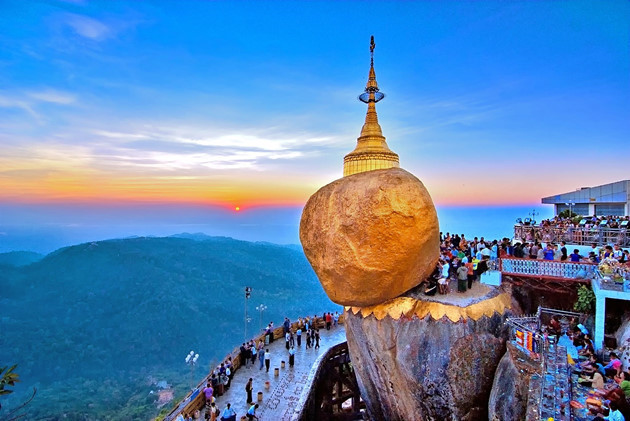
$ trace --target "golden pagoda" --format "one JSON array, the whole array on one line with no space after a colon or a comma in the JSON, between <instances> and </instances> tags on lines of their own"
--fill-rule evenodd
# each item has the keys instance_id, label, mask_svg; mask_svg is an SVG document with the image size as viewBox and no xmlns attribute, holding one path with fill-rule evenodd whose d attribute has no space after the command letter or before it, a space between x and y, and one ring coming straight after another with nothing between
<instances>
[{"instance_id":1,"label":"golden pagoda","mask_svg":"<svg viewBox=\"0 0 630 421\"><path fill-rule=\"evenodd\" d=\"M364 93L359 96L359 100L367 104L368 106L365 122L362 128L361 133L357 140L357 145L355 149L344 157L344 164L343 177L363 172L394 167L399 167L399 158L397 154L390 150L383 135L379 124L375 106L377 102L383 99L385 95L379 91L374 69L373 51L375 47L374 38L372 35L370 48L371 56L371 65L367 84Z\"/></svg>"}]
</instances>

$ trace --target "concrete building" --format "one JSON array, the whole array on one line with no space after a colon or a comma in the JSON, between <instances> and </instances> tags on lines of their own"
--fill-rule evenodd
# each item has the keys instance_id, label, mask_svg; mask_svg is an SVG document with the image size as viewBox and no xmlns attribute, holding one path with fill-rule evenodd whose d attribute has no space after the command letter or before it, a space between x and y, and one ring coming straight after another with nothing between
<instances>
[{"instance_id":1,"label":"concrete building","mask_svg":"<svg viewBox=\"0 0 630 421\"><path fill-rule=\"evenodd\" d=\"M607 215L624 216L630 215L630 179L593 187L583 187L575 191L542 198L542 204L553 204L555 216L565 210L570 209L575 213L579 215L591 215L603 216Z\"/></svg>"}]
</instances>

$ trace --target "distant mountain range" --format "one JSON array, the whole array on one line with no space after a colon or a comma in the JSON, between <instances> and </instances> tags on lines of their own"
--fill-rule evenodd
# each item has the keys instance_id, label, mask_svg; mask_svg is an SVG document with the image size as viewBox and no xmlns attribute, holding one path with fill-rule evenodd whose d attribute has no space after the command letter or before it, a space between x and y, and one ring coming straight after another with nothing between
<instances>
[{"instance_id":1,"label":"distant mountain range","mask_svg":"<svg viewBox=\"0 0 630 421\"><path fill-rule=\"evenodd\" d=\"M192 349L201 354L196 380L213 364L244 340L244 286L254 288L247 306L251 320L248 324L248 336L252 336L261 325L260 315L253 307L264 303L268 308L262 321L263 326L272 320L279 324L284 318L340 310L326 296L309 264L298 247L239 241L223 237L209 237L202 234L183 234L164 238L143 237L87 243L60 249L46 256L21 252L0 254L0 305L3 310L0 316L0 365L17 364L23 382L10 399L3 397L4 408L16 404L31 386L38 386L37 398L29 405L29 419L64 420L103 419L149 419L158 412L150 392L152 380L167 380L182 395L191 378L183 357Z\"/></svg>"},{"instance_id":2,"label":"distant mountain range","mask_svg":"<svg viewBox=\"0 0 630 421\"><path fill-rule=\"evenodd\" d=\"M45 256L38 253L27 251L11 251L13 252L0 253L0 266L9 266L16 267L25 266L40 260Z\"/></svg>"}]
</instances>

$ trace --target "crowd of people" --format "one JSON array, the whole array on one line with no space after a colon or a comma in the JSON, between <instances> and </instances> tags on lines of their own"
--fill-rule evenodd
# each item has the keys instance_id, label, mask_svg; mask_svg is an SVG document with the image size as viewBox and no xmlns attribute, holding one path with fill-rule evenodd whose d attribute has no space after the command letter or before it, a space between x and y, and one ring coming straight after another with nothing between
<instances>
[{"instance_id":1,"label":"crowd of people","mask_svg":"<svg viewBox=\"0 0 630 421\"><path fill-rule=\"evenodd\" d=\"M457 281L457 293L463 293L472 288L473 283L479 280L480 276L487 271L494 261L505 253L509 239L504 239L500 242L496 240L486 241L483 237L479 238L475 237L470 242L464 235L445 233L440 232L440 255L436 269L430 278L424 292L427 295L446 294L451 293L450 282Z\"/></svg>"},{"instance_id":2,"label":"crowd of people","mask_svg":"<svg viewBox=\"0 0 630 421\"><path fill-rule=\"evenodd\" d=\"M604 216L591 216L585 217L575 216L571 218L567 217L556 216L552 218L542 220L539 225L542 227L554 227L567 228L571 227L576 228L581 227L589 229L594 227L609 228L617 229L618 228L628 228L630 224L630 216L616 216L612 215ZM581 225L579 224L583 221L585 222Z\"/></svg>"},{"instance_id":3,"label":"crowd of people","mask_svg":"<svg viewBox=\"0 0 630 421\"><path fill-rule=\"evenodd\" d=\"M205 401L205 419L212 421L235 421L237 413L229 402L223 410L217 407L216 398L222 396L230 387L237 367L252 367L269 372L271 365L272 354L269 349L269 344L277 340L274 323L270 322L264 330L264 334L260 337L243 343L240 347L237 366L230 355L211 372L206 386L202 391ZM336 328L339 323L340 314L337 310L335 313L329 312L324 313L322 317L315 315L311 317L301 317L294 323L286 316L282 328L289 367L294 368L296 347L301 348L303 340L305 349L318 349L320 345L320 327L329 330ZM257 419L256 410L260 407L253 400L254 380L251 376L245 386L247 409L245 415L249 421ZM179 414L175 421L200 421L201 411L190 414Z\"/></svg>"},{"instance_id":4,"label":"crowd of people","mask_svg":"<svg viewBox=\"0 0 630 421\"><path fill-rule=\"evenodd\" d=\"M593 421L630 419L630 372L623 370L622 362L616 352L610 352L608 361L604 363L600 360L595 351L589 331L581 324L574 321L568 329L563 330L558 316L553 316L545 332L561 338L566 334L569 340L577 350L578 354L577 361L570 357L569 362L573 364L573 371L578 374L578 384L593 389L593 395L599 398L593 400L594 405L591 411L596 415ZM596 407L598 402L602 403L601 407Z\"/></svg>"},{"instance_id":5,"label":"crowd of people","mask_svg":"<svg viewBox=\"0 0 630 421\"><path fill-rule=\"evenodd\" d=\"M544 245L535 240L535 242L525 243L516 242L513 247L507 247L506 255L519 258L525 258L538 260L561 261L580 263L578 262L596 264L605 263L627 268L630 271L630 251L627 249L622 249L619 244L611 245L600 247L596 243L592 243L589 250L580 253L580 249L573 249L570 255L565 241L561 241L560 244L548 243Z\"/></svg>"},{"instance_id":6,"label":"crowd of people","mask_svg":"<svg viewBox=\"0 0 630 421\"><path fill-rule=\"evenodd\" d=\"M578 217L570 218L557 216L550 219L546 219L537 224L526 223L518 224L515 228L515 237L528 242L538 241L545 242L558 242L562 240L576 244L586 244L590 242L616 244L624 246L630 245L630 216L608 216Z\"/></svg>"},{"instance_id":7,"label":"crowd of people","mask_svg":"<svg viewBox=\"0 0 630 421\"><path fill-rule=\"evenodd\" d=\"M581 254L579 249L568 250L566 241L562 241L558 244L551 242L544 245L537 240L529 242L518 242L513 243L507 238L488 241L483 237L470 240L463 234L447 234L440 233L440 256L438 264L425 289L425 295L446 294L451 292L450 282L457 281L457 292L463 293L470 289L475 281L477 281L484 272L493 267L493 263L499 258L512 257L539 260L575 262L583 262L597 264L604 262L625 266L630 270L630 251L617 244L600 247L595 243L591 243L591 249L586 253Z\"/></svg>"}]
</instances>

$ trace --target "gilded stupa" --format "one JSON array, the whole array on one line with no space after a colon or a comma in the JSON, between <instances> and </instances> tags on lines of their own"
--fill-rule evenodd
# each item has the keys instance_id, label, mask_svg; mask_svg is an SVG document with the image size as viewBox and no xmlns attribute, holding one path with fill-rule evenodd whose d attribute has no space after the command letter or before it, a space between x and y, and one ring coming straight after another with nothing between
<instances>
[{"instance_id":1,"label":"gilded stupa","mask_svg":"<svg viewBox=\"0 0 630 421\"><path fill-rule=\"evenodd\" d=\"M503 322L511 312L511 295L499 289L487 289L478 296L466 298L453 294L431 297L423 294L422 284L435 271L440 251L438 218L430 194L419 179L399 166L398 155L389 149L378 122L375 104L385 96L378 89L373 63L374 41L372 36L370 48L372 57L367 86L359 99L368 105L367 115L356 148L344 158L344 176L322 187L310 197L303 210L300 226L300 238L305 254L331 301L345 306L344 319L349 350L361 394L371 419L394 421L424 420L475 421L488 418L488 403L496 368L505 350Z\"/></svg>"},{"instance_id":2,"label":"gilded stupa","mask_svg":"<svg viewBox=\"0 0 630 421\"><path fill-rule=\"evenodd\" d=\"M366 118L356 148L344 158L344 176L323 187L311 196L303 211L300 228L300 238L306 255L331 300L341 305L362 307L376 305L396 297L421 283L434 270L439 254L439 230L437 216L431 197L422 182L412 174L399 167L399 156L389 149L379 125L375 106L384 96L379 90L375 75L373 55L375 45L373 36L370 43L371 61L368 81L364 92L358 98L368 105Z\"/></svg>"},{"instance_id":3,"label":"gilded stupa","mask_svg":"<svg viewBox=\"0 0 630 421\"><path fill-rule=\"evenodd\" d=\"M364 124L362 128L361 133L357 140L357 145L355 149L344 157L344 162L343 177L363 172L381 169L394 168L399 167L399 156L389 149L378 121L375 104L384 98L384 94L380 92L376 78L374 67L374 59L373 55L375 46L374 38L372 35L370 44L371 60L371 64L367 84L364 92L359 97L360 101L367 103L368 107Z\"/></svg>"}]
</instances>

